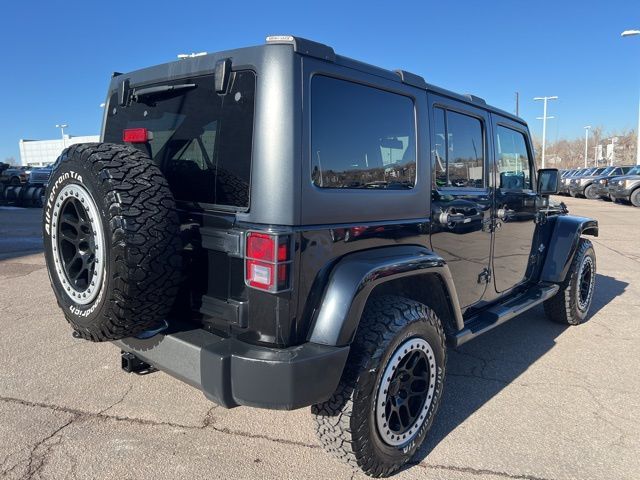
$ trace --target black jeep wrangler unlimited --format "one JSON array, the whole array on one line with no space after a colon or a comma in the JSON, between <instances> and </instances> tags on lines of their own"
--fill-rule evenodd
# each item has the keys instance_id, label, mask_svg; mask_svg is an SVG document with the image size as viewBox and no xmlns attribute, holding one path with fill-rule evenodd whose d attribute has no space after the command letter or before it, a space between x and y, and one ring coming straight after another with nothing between
<instances>
[{"instance_id":1,"label":"black jeep wrangler unlimited","mask_svg":"<svg viewBox=\"0 0 640 480\"><path fill-rule=\"evenodd\" d=\"M198 56L125 74L114 73L108 93L101 143L69 146L57 161L46 191L44 230L47 263L56 297L77 336L94 341L113 341L122 351L127 370L160 369L202 390L207 397L225 407L247 405L275 409L312 408L320 441L329 451L372 476L388 476L409 460L427 435L443 394L447 343L455 347L541 303L551 320L576 325L586 318L594 292L596 261L593 246L583 235L598 235L597 221L567 215L566 209L549 204L549 195L557 192L558 170L536 171L527 123L470 95L461 95L427 84L422 77L405 71L389 71L337 55L329 46L291 36L268 37L266 45Z\"/></svg>"}]
</instances>

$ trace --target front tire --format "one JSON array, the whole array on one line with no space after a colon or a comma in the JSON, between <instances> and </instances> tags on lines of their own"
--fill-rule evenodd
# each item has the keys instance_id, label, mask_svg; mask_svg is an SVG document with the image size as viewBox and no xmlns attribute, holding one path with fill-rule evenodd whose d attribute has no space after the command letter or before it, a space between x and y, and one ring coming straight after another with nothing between
<instances>
[{"instance_id":1,"label":"front tire","mask_svg":"<svg viewBox=\"0 0 640 480\"><path fill-rule=\"evenodd\" d=\"M432 423L442 397L446 359L445 338L441 323L433 310L415 301L395 296L382 296L371 299L365 309L340 383L336 391L328 401L312 406L312 412L315 417L317 434L325 449L343 461L373 477L384 477L392 474L408 462L422 443Z\"/></svg>"},{"instance_id":2,"label":"front tire","mask_svg":"<svg viewBox=\"0 0 640 480\"><path fill-rule=\"evenodd\" d=\"M640 207L640 188L637 189L631 193L630 197L630 201L632 205L636 207Z\"/></svg>"},{"instance_id":3,"label":"front tire","mask_svg":"<svg viewBox=\"0 0 640 480\"><path fill-rule=\"evenodd\" d=\"M596 186L592 184L586 187L584 191L584 195L586 199L594 200L598 198L600 198L599 197L596 192Z\"/></svg>"},{"instance_id":4,"label":"front tire","mask_svg":"<svg viewBox=\"0 0 640 480\"><path fill-rule=\"evenodd\" d=\"M592 243L588 239L581 238L573 260L564 282L560 285L560 289L554 297L544 302L544 309L547 316L552 320L559 323L571 325L577 325L584 322L588 314L595 288L596 270L596 258Z\"/></svg>"}]
</instances>

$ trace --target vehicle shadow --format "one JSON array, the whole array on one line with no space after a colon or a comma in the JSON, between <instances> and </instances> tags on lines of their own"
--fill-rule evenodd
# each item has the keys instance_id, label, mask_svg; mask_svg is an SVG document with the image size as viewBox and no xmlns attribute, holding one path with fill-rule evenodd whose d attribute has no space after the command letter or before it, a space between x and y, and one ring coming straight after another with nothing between
<instances>
[{"instance_id":1,"label":"vehicle shadow","mask_svg":"<svg viewBox=\"0 0 640 480\"><path fill-rule=\"evenodd\" d=\"M439 411L423 445L416 453L409 467L424 460L434 448L455 429L554 347L556 340L565 330L570 327L552 322L546 318L542 306L539 306L456 349L449 349L445 387ZM628 284L609 276L598 274L596 280L597 287L593 301L590 316L596 313L615 298L624 292Z\"/></svg>"},{"instance_id":2,"label":"vehicle shadow","mask_svg":"<svg viewBox=\"0 0 640 480\"><path fill-rule=\"evenodd\" d=\"M596 281L595 292L590 311L590 317L594 315L615 298L623 294L629 284L625 282L618 280L613 277L600 274L596 274Z\"/></svg>"}]
</instances>

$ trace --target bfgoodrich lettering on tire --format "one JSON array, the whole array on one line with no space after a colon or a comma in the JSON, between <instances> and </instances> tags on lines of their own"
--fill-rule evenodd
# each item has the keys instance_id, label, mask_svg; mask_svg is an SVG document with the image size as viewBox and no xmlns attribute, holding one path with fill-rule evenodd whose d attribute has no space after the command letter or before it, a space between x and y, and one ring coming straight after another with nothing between
<instances>
[{"instance_id":1,"label":"bfgoodrich lettering on tire","mask_svg":"<svg viewBox=\"0 0 640 480\"><path fill-rule=\"evenodd\" d=\"M174 201L165 178L157 167L147 155L130 146L97 143L75 145L66 149L56 163L45 194L44 217L44 243L47 266L53 290L66 318L82 338L95 341L114 340L134 335L165 319L175 299L180 282L181 250L179 235L179 222Z\"/></svg>"},{"instance_id":2,"label":"bfgoodrich lettering on tire","mask_svg":"<svg viewBox=\"0 0 640 480\"><path fill-rule=\"evenodd\" d=\"M432 309L415 301L395 296L380 296L370 300L365 309L340 383L336 391L328 401L313 406L312 411L315 417L318 437L326 450L354 467L359 467L370 476L379 477L391 475L409 461L424 439L436 413L442 395L446 360L445 338L440 321Z\"/></svg>"}]
</instances>

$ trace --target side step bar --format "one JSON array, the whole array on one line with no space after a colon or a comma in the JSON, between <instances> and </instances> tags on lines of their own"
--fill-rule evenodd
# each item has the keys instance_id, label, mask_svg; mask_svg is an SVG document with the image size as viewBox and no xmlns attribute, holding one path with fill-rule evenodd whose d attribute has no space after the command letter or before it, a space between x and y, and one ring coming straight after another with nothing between
<instances>
[{"instance_id":1,"label":"side step bar","mask_svg":"<svg viewBox=\"0 0 640 480\"><path fill-rule=\"evenodd\" d=\"M507 300L503 303L494 306L472 317L465 322L465 328L453 336L453 346L456 347L461 345L481 334L532 308L554 296L559 290L558 284L543 284L530 289Z\"/></svg>"}]
</instances>

